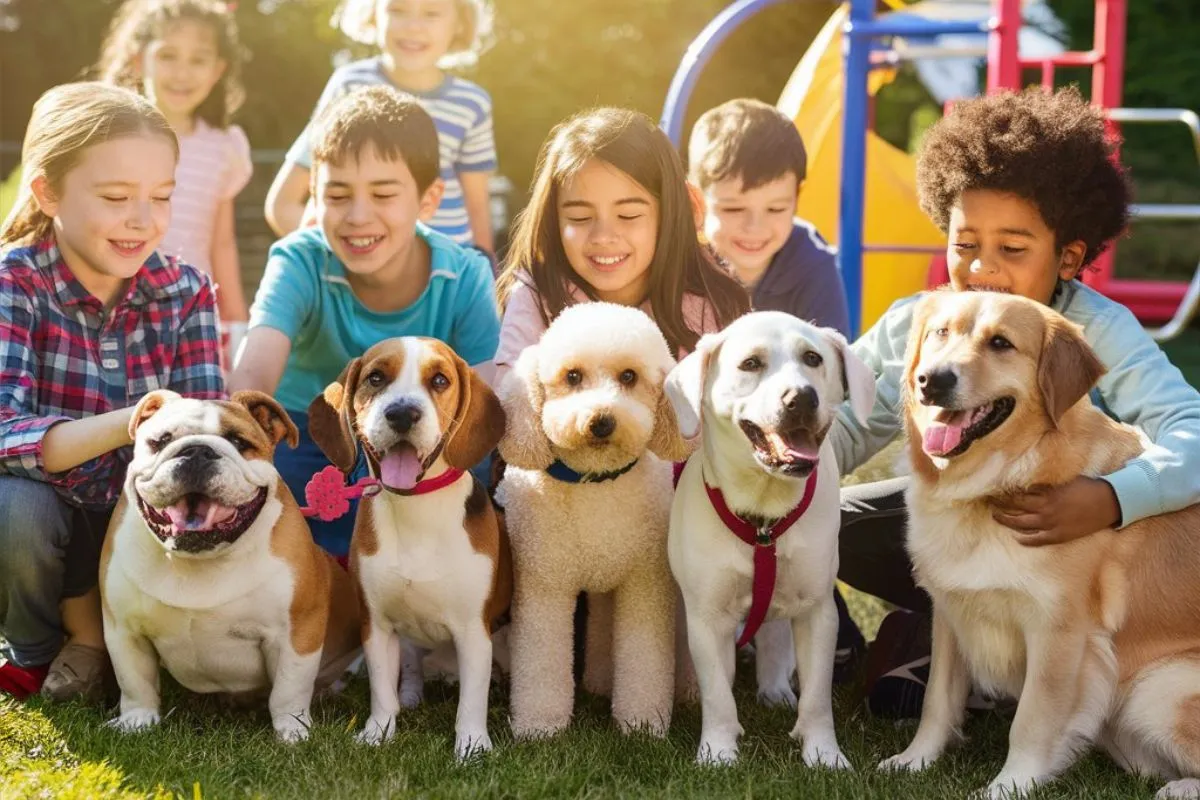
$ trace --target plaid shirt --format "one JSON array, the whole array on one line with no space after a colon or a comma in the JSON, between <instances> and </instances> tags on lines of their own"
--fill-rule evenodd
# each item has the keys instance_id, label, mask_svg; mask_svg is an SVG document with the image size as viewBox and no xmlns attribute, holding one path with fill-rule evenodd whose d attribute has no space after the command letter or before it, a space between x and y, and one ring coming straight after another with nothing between
<instances>
[{"instance_id":1,"label":"plaid shirt","mask_svg":"<svg viewBox=\"0 0 1200 800\"><path fill-rule=\"evenodd\" d=\"M0 473L51 483L66 501L87 509L112 508L119 496L133 448L124 446L62 473L48 474L43 465L42 442L47 429L56 424L131 406L149 391L165 388L202 400L224 397L214 295L210 280L196 269L155 252L131 281L125 297L106 315L101 303L82 286L64 262L52 238L36 245L0 252Z\"/></svg>"}]
</instances>

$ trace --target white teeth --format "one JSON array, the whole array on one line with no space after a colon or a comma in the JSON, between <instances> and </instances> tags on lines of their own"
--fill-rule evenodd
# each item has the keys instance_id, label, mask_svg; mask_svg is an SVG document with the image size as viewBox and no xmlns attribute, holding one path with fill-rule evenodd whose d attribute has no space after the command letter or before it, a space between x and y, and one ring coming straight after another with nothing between
<instances>
[{"instance_id":1,"label":"white teeth","mask_svg":"<svg viewBox=\"0 0 1200 800\"><path fill-rule=\"evenodd\" d=\"M614 256L608 257L596 256L592 256L592 260L601 265L612 265L622 262L627 256L623 255L621 256Z\"/></svg>"},{"instance_id":2,"label":"white teeth","mask_svg":"<svg viewBox=\"0 0 1200 800\"><path fill-rule=\"evenodd\" d=\"M347 237L347 241L352 247L359 248L369 247L383 237Z\"/></svg>"},{"instance_id":3,"label":"white teeth","mask_svg":"<svg viewBox=\"0 0 1200 800\"><path fill-rule=\"evenodd\" d=\"M137 241L120 241L114 240L114 244L123 249L134 249L140 246L141 242Z\"/></svg>"}]
</instances>

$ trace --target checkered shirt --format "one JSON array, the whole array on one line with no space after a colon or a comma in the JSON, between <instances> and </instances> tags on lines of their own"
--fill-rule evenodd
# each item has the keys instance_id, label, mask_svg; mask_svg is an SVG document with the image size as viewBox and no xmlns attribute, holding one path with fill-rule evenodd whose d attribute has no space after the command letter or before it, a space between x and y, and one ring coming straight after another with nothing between
<instances>
[{"instance_id":1,"label":"checkered shirt","mask_svg":"<svg viewBox=\"0 0 1200 800\"><path fill-rule=\"evenodd\" d=\"M194 398L211 399L224 397L214 293L209 278L192 267L155 253L132 279L126 294L108 313L71 273L51 238L33 246L14 248L0 254L0 473L49 482L68 503L87 509L112 508L119 496L133 448L125 446L64 472L51 474L44 469L42 446L44 434L53 425L134 405L144 394L163 387Z\"/></svg>"}]
</instances>

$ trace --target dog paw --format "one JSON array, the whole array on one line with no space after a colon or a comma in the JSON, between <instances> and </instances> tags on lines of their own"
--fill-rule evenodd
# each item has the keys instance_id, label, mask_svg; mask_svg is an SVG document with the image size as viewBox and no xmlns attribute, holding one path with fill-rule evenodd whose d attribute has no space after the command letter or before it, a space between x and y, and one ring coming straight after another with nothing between
<instances>
[{"instance_id":1,"label":"dog paw","mask_svg":"<svg viewBox=\"0 0 1200 800\"><path fill-rule=\"evenodd\" d=\"M487 731L472 733L464 733L456 736L455 747L456 758L461 762L480 756L492 750L492 743Z\"/></svg>"},{"instance_id":2,"label":"dog paw","mask_svg":"<svg viewBox=\"0 0 1200 800\"><path fill-rule=\"evenodd\" d=\"M1007 776L1002 774L995 779L983 790L982 795L992 800L1012 800L1023 797L1034 788L1037 782L1034 778L1026 776Z\"/></svg>"},{"instance_id":3,"label":"dog paw","mask_svg":"<svg viewBox=\"0 0 1200 800\"><path fill-rule=\"evenodd\" d=\"M1155 795L1156 800L1176 799L1181 800L1200 800L1200 779L1194 778L1186 778L1166 783Z\"/></svg>"},{"instance_id":4,"label":"dog paw","mask_svg":"<svg viewBox=\"0 0 1200 800\"><path fill-rule=\"evenodd\" d=\"M723 742L716 740L702 740L698 749L696 763L702 766L720 766L736 764L738 758L738 749L735 741Z\"/></svg>"},{"instance_id":5,"label":"dog paw","mask_svg":"<svg viewBox=\"0 0 1200 800\"><path fill-rule=\"evenodd\" d=\"M291 744L303 741L309 737L311 721L307 714L281 714L273 720L273 727L280 741Z\"/></svg>"},{"instance_id":6,"label":"dog paw","mask_svg":"<svg viewBox=\"0 0 1200 800\"><path fill-rule=\"evenodd\" d=\"M840 770L852 770L852 766L838 747L834 744L817 744L804 746L802 750L802 757L805 764L810 767L822 767Z\"/></svg>"},{"instance_id":7,"label":"dog paw","mask_svg":"<svg viewBox=\"0 0 1200 800\"><path fill-rule=\"evenodd\" d=\"M367 721L363 729L356 737L356 741L362 744L373 745L381 745L390 739L395 730L395 719L379 720L372 718Z\"/></svg>"},{"instance_id":8,"label":"dog paw","mask_svg":"<svg viewBox=\"0 0 1200 800\"><path fill-rule=\"evenodd\" d=\"M757 697L759 704L768 707L783 707L796 708L798 700L797 696L789 685L762 687L758 690Z\"/></svg>"},{"instance_id":9,"label":"dog paw","mask_svg":"<svg viewBox=\"0 0 1200 800\"><path fill-rule=\"evenodd\" d=\"M884 760L878 765L878 770L899 772L903 771L916 772L922 771L931 765L937 758L937 754L927 754L906 750L901 753Z\"/></svg>"},{"instance_id":10,"label":"dog paw","mask_svg":"<svg viewBox=\"0 0 1200 800\"><path fill-rule=\"evenodd\" d=\"M424 687L423 680L401 681L399 699L401 707L407 709L413 709L418 707L422 703Z\"/></svg>"},{"instance_id":11,"label":"dog paw","mask_svg":"<svg viewBox=\"0 0 1200 800\"><path fill-rule=\"evenodd\" d=\"M143 730L157 725L160 721L160 715L158 711L153 709L133 709L122 713L116 718L106 723L107 726L123 733L131 733Z\"/></svg>"}]
</instances>

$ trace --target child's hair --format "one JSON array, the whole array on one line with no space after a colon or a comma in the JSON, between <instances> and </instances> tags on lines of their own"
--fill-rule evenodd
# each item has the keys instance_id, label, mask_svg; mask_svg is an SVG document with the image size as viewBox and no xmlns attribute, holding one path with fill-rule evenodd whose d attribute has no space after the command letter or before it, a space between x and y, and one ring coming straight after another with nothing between
<instances>
[{"instance_id":1,"label":"child's hair","mask_svg":"<svg viewBox=\"0 0 1200 800\"><path fill-rule=\"evenodd\" d=\"M139 134L159 135L169 140L178 158L178 141L174 132L161 113L148 101L132 91L102 83L80 82L57 86L44 93L34 105L22 148L22 178L17 200L0 229L0 246L32 244L49 237L54 222L40 210L32 193L31 184L39 177L44 178L53 193L61 192L66 175L77 166L88 147Z\"/></svg>"},{"instance_id":2,"label":"child's hair","mask_svg":"<svg viewBox=\"0 0 1200 800\"><path fill-rule=\"evenodd\" d=\"M312 173L315 179L317 164L343 165L347 159L357 159L368 145L373 146L379 158L391 161L401 160L407 165L417 185L418 195L422 195L440 175L440 156L438 136L434 121L415 99L388 86L376 85L356 89L338 98L323 109L314 122L313 132Z\"/></svg>"},{"instance_id":3,"label":"child's hair","mask_svg":"<svg viewBox=\"0 0 1200 800\"><path fill-rule=\"evenodd\" d=\"M1074 86L1051 93L1035 87L1019 93L1008 92L956 103L950 113L931 128L923 141L917 164L917 184L922 210L944 231L948 230L951 210L964 191L991 190L1012 193L1032 203L1055 236L1057 249L1078 240L1088 248L1081 266L1089 265L1128 224L1131 191L1125 172L1116 159L1117 139L1108 133L1102 112L1088 104Z\"/></svg>"},{"instance_id":4,"label":"child's hair","mask_svg":"<svg viewBox=\"0 0 1200 800\"><path fill-rule=\"evenodd\" d=\"M748 298L742 286L715 265L699 242L691 200L679 155L664 133L642 113L616 108L601 108L580 113L555 128L540 153L529 203L516 219L508 259L497 285L502 305L523 274L528 274L539 297L542 314L547 324L570 303L570 283L595 300L594 289L573 270L563 248L559 225L557 196L560 187L592 159L599 159L626 173L659 201L658 239L649 271L649 298L654 318L672 347L693 350L700 333L689 328L684 318L681 303L684 294L695 294L710 302L722 327L748 310Z\"/></svg>"},{"instance_id":5,"label":"child's hair","mask_svg":"<svg viewBox=\"0 0 1200 800\"><path fill-rule=\"evenodd\" d=\"M96 68L100 79L139 91L142 83L141 58L150 44L163 36L169 25L181 21L196 21L210 26L215 36L219 58L226 62L226 67L222 77L196 111L197 116L211 126L223 129L228 127L232 115L242 104L245 95L239 75L243 53L239 40L232 4L217 0L126 0L113 19Z\"/></svg>"},{"instance_id":6,"label":"child's hair","mask_svg":"<svg viewBox=\"0 0 1200 800\"><path fill-rule=\"evenodd\" d=\"M803 141L794 123L774 107L758 100L748 98L731 100L704 113L694 125L689 142L689 172L691 180L705 191L715 182L741 177L743 190L752 190L792 172L800 185L806 178L807 154Z\"/></svg>"},{"instance_id":7,"label":"child's hair","mask_svg":"<svg viewBox=\"0 0 1200 800\"><path fill-rule=\"evenodd\" d=\"M494 14L491 0L454 0L458 28L448 51L438 62L439 67L446 68L466 67L474 64L491 43ZM363 44L377 45L376 14L377 0L342 0L331 19L331 25L352 39Z\"/></svg>"}]
</instances>

